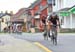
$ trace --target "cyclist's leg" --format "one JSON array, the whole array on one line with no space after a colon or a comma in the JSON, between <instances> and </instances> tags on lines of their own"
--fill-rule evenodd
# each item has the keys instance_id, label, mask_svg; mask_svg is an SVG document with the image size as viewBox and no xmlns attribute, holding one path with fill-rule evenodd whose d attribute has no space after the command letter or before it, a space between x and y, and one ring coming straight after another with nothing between
<instances>
[{"instance_id":1,"label":"cyclist's leg","mask_svg":"<svg viewBox=\"0 0 75 52\"><path fill-rule=\"evenodd\" d=\"M56 44L57 42L57 34L56 27L53 26L52 29L52 38L53 44Z\"/></svg>"},{"instance_id":2,"label":"cyclist's leg","mask_svg":"<svg viewBox=\"0 0 75 52\"><path fill-rule=\"evenodd\" d=\"M47 41L49 36L48 34L48 30L46 35Z\"/></svg>"},{"instance_id":3,"label":"cyclist's leg","mask_svg":"<svg viewBox=\"0 0 75 52\"><path fill-rule=\"evenodd\" d=\"M49 38L48 33L47 26L45 25L46 36L46 40L48 40L48 36Z\"/></svg>"},{"instance_id":4,"label":"cyclist's leg","mask_svg":"<svg viewBox=\"0 0 75 52\"><path fill-rule=\"evenodd\" d=\"M51 41L53 42L54 45L54 27L52 25L51 32L50 32L50 35L51 35ZM52 35L51 34L52 34Z\"/></svg>"},{"instance_id":5,"label":"cyclist's leg","mask_svg":"<svg viewBox=\"0 0 75 52\"><path fill-rule=\"evenodd\" d=\"M47 31L48 37L50 37L50 30Z\"/></svg>"},{"instance_id":6,"label":"cyclist's leg","mask_svg":"<svg viewBox=\"0 0 75 52\"><path fill-rule=\"evenodd\" d=\"M44 24L44 39L46 39L47 35L46 26Z\"/></svg>"},{"instance_id":7,"label":"cyclist's leg","mask_svg":"<svg viewBox=\"0 0 75 52\"><path fill-rule=\"evenodd\" d=\"M57 29L55 27L55 33L54 37L55 41L55 45L57 45Z\"/></svg>"},{"instance_id":8,"label":"cyclist's leg","mask_svg":"<svg viewBox=\"0 0 75 52\"><path fill-rule=\"evenodd\" d=\"M55 42L54 41L54 32L53 34L54 30L53 26L52 26L50 31L51 41Z\"/></svg>"},{"instance_id":9,"label":"cyclist's leg","mask_svg":"<svg viewBox=\"0 0 75 52\"><path fill-rule=\"evenodd\" d=\"M44 41L46 37L46 31L45 30L43 35L44 37Z\"/></svg>"}]
</instances>

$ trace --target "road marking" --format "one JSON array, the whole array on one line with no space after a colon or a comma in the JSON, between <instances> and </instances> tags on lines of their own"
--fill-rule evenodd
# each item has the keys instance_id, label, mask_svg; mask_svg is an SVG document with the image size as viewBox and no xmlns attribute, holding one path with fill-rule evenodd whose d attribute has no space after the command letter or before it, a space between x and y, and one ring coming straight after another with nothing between
<instances>
[{"instance_id":1,"label":"road marking","mask_svg":"<svg viewBox=\"0 0 75 52\"><path fill-rule=\"evenodd\" d=\"M46 51L47 52L53 52L41 44L37 42L33 43L35 44Z\"/></svg>"}]
</instances>

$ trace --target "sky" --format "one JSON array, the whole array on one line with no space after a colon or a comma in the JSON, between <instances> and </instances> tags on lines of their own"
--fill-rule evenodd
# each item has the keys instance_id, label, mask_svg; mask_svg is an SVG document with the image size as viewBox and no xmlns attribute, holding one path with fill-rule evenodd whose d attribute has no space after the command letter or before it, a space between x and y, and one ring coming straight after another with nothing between
<instances>
[{"instance_id":1,"label":"sky","mask_svg":"<svg viewBox=\"0 0 75 52\"><path fill-rule=\"evenodd\" d=\"M64 3L64 6L67 7L71 7L75 5L75 0L65 0L63 1L67 3Z\"/></svg>"},{"instance_id":2,"label":"sky","mask_svg":"<svg viewBox=\"0 0 75 52\"><path fill-rule=\"evenodd\" d=\"M7 9L8 12L13 11L13 13L16 13L19 9L24 8L26 8L32 4L30 3L32 3L36 0L0 0L0 13L1 11L5 12Z\"/></svg>"}]
</instances>

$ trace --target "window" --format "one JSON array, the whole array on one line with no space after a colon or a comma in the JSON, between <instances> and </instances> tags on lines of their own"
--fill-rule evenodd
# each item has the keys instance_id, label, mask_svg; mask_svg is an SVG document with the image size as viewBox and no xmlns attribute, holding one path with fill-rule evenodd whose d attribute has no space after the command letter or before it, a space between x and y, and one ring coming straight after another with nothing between
<instances>
[{"instance_id":1,"label":"window","mask_svg":"<svg viewBox=\"0 0 75 52\"><path fill-rule=\"evenodd\" d=\"M4 18L2 18L2 22L4 22Z\"/></svg>"},{"instance_id":2,"label":"window","mask_svg":"<svg viewBox=\"0 0 75 52\"><path fill-rule=\"evenodd\" d=\"M47 0L48 4L52 4L52 0Z\"/></svg>"},{"instance_id":3,"label":"window","mask_svg":"<svg viewBox=\"0 0 75 52\"><path fill-rule=\"evenodd\" d=\"M52 7L50 5L48 8L48 13L51 13L52 11Z\"/></svg>"},{"instance_id":4,"label":"window","mask_svg":"<svg viewBox=\"0 0 75 52\"><path fill-rule=\"evenodd\" d=\"M48 5L49 4L51 4L55 5L55 0L47 0Z\"/></svg>"},{"instance_id":5,"label":"window","mask_svg":"<svg viewBox=\"0 0 75 52\"><path fill-rule=\"evenodd\" d=\"M40 9L44 8L42 7L44 6L40 5Z\"/></svg>"}]
</instances>

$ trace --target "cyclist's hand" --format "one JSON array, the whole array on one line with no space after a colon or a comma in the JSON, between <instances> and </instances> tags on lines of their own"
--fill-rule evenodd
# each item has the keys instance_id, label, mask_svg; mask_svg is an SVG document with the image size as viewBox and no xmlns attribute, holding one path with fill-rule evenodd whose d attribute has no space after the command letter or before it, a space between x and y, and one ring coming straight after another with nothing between
<instances>
[{"instance_id":1,"label":"cyclist's hand","mask_svg":"<svg viewBox=\"0 0 75 52\"><path fill-rule=\"evenodd\" d=\"M53 23L50 23L50 25L53 25Z\"/></svg>"},{"instance_id":2,"label":"cyclist's hand","mask_svg":"<svg viewBox=\"0 0 75 52\"><path fill-rule=\"evenodd\" d=\"M61 27L57 26L57 32L60 32L60 28Z\"/></svg>"}]
</instances>

